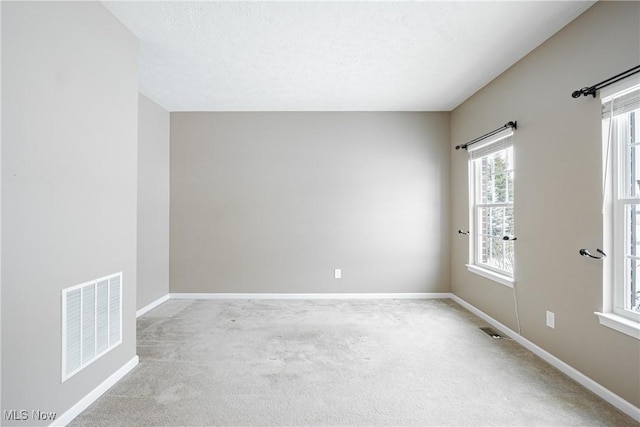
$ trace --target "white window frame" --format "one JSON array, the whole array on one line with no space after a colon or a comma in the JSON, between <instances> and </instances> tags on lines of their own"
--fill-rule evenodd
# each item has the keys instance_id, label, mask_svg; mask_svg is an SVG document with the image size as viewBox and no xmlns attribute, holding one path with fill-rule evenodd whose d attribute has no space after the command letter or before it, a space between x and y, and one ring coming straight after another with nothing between
<instances>
[{"instance_id":1,"label":"white window frame","mask_svg":"<svg viewBox=\"0 0 640 427\"><path fill-rule=\"evenodd\" d=\"M468 165L469 175L469 262L466 266L469 271L508 287L514 287L515 282L514 277L514 272L505 271L483 263L480 260L480 239L477 234L479 232L478 221L478 210L482 207L514 207L514 202L486 204L479 204L476 202L480 199L481 189L481 171L479 165L483 157L513 146L513 130L509 129L499 133L491 139L476 144L477 146L469 148L470 157ZM483 152L479 157L474 158L474 152Z\"/></svg>"},{"instance_id":2,"label":"white window frame","mask_svg":"<svg viewBox=\"0 0 640 427\"><path fill-rule=\"evenodd\" d=\"M602 312L596 312L601 325L611 328L640 340L640 314L626 309L624 299L628 296L628 292L625 288L625 239L626 205L640 203L640 191L637 197L627 197L624 193L625 188L622 179L627 170L621 171L621 168L626 168L626 150L622 148L627 144L628 134L623 133L622 129L629 124L624 123L625 118L621 117L614 118L611 130L611 137L609 141L609 118L603 117L603 165L605 185L604 190L604 237L605 247L609 247L610 256L604 259L603 279L603 307ZM627 80L611 87L601 91L601 97L603 105L609 103L611 99L640 88L640 80L636 78ZM640 113L635 118L640 121Z\"/></svg>"},{"instance_id":3,"label":"white window frame","mask_svg":"<svg viewBox=\"0 0 640 427\"><path fill-rule=\"evenodd\" d=\"M613 312L636 322L640 321L640 313L634 313L625 309L625 301L628 291L624 285L626 255L624 250L625 240L626 206L640 203L640 195L637 197L624 197L624 186L622 180L624 171L621 170L627 162L626 155L626 150L621 149L621 146L628 144L628 135L623 135L621 130L629 125L625 117L617 119L626 123L621 123L617 122L612 136L613 160L612 164L613 180L613 193L614 197L613 206L613 269L614 273L613 306ZM640 257L636 258L640 261Z\"/></svg>"}]
</instances>

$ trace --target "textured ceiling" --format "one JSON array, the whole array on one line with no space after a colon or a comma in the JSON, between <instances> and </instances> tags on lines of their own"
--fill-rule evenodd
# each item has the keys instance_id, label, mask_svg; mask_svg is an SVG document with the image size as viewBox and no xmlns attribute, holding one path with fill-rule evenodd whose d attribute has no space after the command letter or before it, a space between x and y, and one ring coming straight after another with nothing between
<instances>
[{"instance_id":1,"label":"textured ceiling","mask_svg":"<svg viewBox=\"0 0 640 427\"><path fill-rule=\"evenodd\" d=\"M163 2L118 1L103 4L140 39L140 91L170 111L450 111L548 38L594 3L590 1L454 1L406 2L402 1L362 2L311 1L303 2L187 2L183 1Z\"/></svg>"}]
</instances>

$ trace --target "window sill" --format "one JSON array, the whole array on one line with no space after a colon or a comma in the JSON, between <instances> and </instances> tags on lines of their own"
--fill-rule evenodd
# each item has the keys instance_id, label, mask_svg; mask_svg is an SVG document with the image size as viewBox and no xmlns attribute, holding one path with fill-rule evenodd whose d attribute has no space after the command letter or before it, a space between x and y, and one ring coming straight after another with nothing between
<instances>
[{"instance_id":1,"label":"window sill","mask_svg":"<svg viewBox=\"0 0 640 427\"><path fill-rule=\"evenodd\" d=\"M508 287L513 288L516 281L512 278L492 271L487 269L482 268L471 264L467 264L467 269L471 272L477 274L481 276L499 283Z\"/></svg>"},{"instance_id":2,"label":"window sill","mask_svg":"<svg viewBox=\"0 0 640 427\"><path fill-rule=\"evenodd\" d=\"M631 320L616 314L612 313L605 313L595 312L599 319L601 325L611 328L617 331L630 336L636 339L640 340L640 324Z\"/></svg>"}]
</instances>

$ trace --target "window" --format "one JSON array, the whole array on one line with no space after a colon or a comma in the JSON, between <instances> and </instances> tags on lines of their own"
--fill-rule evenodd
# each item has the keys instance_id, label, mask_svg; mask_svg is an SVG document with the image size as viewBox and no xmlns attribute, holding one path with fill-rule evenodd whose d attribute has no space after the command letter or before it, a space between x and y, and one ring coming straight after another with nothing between
<instances>
[{"instance_id":1,"label":"window","mask_svg":"<svg viewBox=\"0 0 640 427\"><path fill-rule=\"evenodd\" d=\"M512 140L513 131L509 131L477 147L469 148L470 158L470 219L470 255L469 270L509 286L513 286L514 256L514 243L513 239L514 227L514 160Z\"/></svg>"},{"instance_id":2,"label":"window","mask_svg":"<svg viewBox=\"0 0 640 427\"><path fill-rule=\"evenodd\" d=\"M627 83L624 89L618 87L617 92L602 98L603 106L603 143L606 156L611 158L605 168L610 167L609 182L605 184L605 192L610 191L608 210L610 221L605 221L605 234L610 231L612 250L610 256L612 278L609 295L605 295L605 301L610 300L612 304L604 310L634 322L640 321L640 289L638 285L638 278L640 262L640 85Z\"/></svg>"}]
</instances>

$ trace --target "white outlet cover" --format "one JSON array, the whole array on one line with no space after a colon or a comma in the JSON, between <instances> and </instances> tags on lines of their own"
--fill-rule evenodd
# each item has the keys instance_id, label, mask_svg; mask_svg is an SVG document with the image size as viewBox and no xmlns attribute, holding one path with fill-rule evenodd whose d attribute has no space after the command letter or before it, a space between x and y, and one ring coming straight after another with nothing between
<instances>
[{"instance_id":1,"label":"white outlet cover","mask_svg":"<svg viewBox=\"0 0 640 427\"><path fill-rule=\"evenodd\" d=\"M337 279L341 279L341 269L335 269L334 276Z\"/></svg>"},{"instance_id":2,"label":"white outlet cover","mask_svg":"<svg viewBox=\"0 0 640 427\"><path fill-rule=\"evenodd\" d=\"M555 329L555 315L553 312L547 311L546 312L546 325L551 328Z\"/></svg>"}]
</instances>

